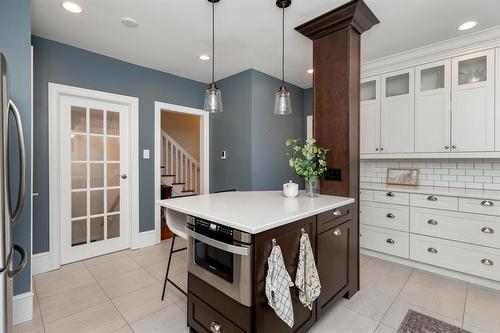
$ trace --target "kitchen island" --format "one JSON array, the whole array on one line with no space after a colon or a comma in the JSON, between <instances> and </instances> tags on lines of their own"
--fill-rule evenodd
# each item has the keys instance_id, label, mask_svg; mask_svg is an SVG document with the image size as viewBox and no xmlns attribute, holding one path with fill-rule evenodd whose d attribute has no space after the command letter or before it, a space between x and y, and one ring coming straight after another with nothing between
<instances>
[{"instance_id":1,"label":"kitchen island","mask_svg":"<svg viewBox=\"0 0 500 333\"><path fill-rule=\"evenodd\" d=\"M321 195L315 198L308 198L301 192L297 198L285 198L279 190L258 192L228 192L158 201L159 205L167 208L167 222L172 231L188 240L188 325L197 332L306 332L339 297L350 297L359 290L359 277L358 224L353 210L354 198ZM322 286L321 294L314 304L312 311L304 307L298 298L298 288L292 287L291 291L295 322L292 329L281 321L267 303L265 292L265 279L267 272L267 260L273 245L273 239L281 248L286 268L291 278L295 280L298 261L299 243L302 232L308 232Z\"/></svg>"}]
</instances>

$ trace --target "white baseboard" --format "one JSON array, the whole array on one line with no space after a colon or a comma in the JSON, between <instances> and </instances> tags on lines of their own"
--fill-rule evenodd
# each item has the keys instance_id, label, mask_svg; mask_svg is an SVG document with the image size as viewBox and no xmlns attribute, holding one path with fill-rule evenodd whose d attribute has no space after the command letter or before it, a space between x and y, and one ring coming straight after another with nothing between
<instances>
[{"instance_id":1,"label":"white baseboard","mask_svg":"<svg viewBox=\"0 0 500 333\"><path fill-rule=\"evenodd\" d=\"M140 232L138 236L138 240L137 244L132 248L137 249L152 246L160 243L160 237L161 235L159 231L155 230L149 230L151 231Z\"/></svg>"},{"instance_id":2,"label":"white baseboard","mask_svg":"<svg viewBox=\"0 0 500 333\"><path fill-rule=\"evenodd\" d=\"M13 296L13 326L33 319L33 292L30 291L25 293Z\"/></svg>"},{"instance_id":3,"label":"white baseboard","mask_svg":"<svg viewBox=\"0 0 500 333\"><path fill-rule=\"evenodd\" d=\"M42 252L44 253L33 254L31 264L32 262L32 275L36 275L42 273L50 271L50 252Z\"/></svg>"},{"instance_id":4,"label":"white baseboard","mask_svg":"<svg viewBox=\"0 0 500 333\"><path fill-rule=\"evenodd\" d=\"M456 279L479 285L490 288L500 290L500 282L476 276L451 270L444 268L418 262L408 259L397 257L383 253L366 249L360 249L360 253L363 254L381 259L412 267L418 269L431 272L437 274Z\"/></svg>"}]
</instances>

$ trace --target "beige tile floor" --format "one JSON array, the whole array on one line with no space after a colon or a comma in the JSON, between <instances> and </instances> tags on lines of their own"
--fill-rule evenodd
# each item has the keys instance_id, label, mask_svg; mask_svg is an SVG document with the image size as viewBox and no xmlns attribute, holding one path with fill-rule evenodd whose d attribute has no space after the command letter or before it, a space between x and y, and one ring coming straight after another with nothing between
<instances>
[{"instance_id":1,"label":"beige tile floor","mask_svg":"<svg viewBox=\"0 0 500 333\"><path fill-rule=\"evenodd\" d=\"M14 333L63 332L135 332L139 333L170 332L188 332L186 325L186 297L170 286L164 302L159 301L171 241L166 241L156 246L139 250L127 250L63 266L60 270L34 276L35 295L33 320L15 327ZM361 256L361 290L350 300L342 300L311 329L311 333L394 333L408 310L412 309L477 333L491 333L500 332L500 292L440 276L370 257ZM186 289L186 252L174 255L171 271L171 278Z\"/></svg>"}]
</instances>

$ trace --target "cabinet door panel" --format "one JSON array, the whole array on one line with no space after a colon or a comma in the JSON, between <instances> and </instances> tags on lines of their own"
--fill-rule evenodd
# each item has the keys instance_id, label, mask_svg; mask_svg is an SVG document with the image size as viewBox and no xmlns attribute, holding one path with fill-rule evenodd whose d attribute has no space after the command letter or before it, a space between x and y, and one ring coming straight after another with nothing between
<instances>
[{"instance_id":1,"label":"cabinet door panel","mask_svg":"<svg viewBox=\"0 0 500 333\"><path fill-rule=\"evenodd\" d=\"M496 123L495 128L495 134L496 138L495 149L496 151L500 151L500 48L495 49L496 57L496 63L495 61L496 67L495 66L496 74L496 81L495 85L496 89L495 96L496 104L495 102L496 107L495 116Z\"/></svg>"},{"instance_id":2,"label":"cabinet door panel","mask_svg":"<svg viewBox=\"0 0 500 333\"><path fill-rule=\"evenodd\" d=\"M451 61L443 61L416 67L415 102L415 152L445 152L450 150L450 96L451 90L450 85L451 75L450 71Z\"/></svg>"},{"instance_id":3,"label":"cabinet door panel","mask_svg":"<svg viewBox=\"0 0 500 333\"><path fill-rule=\"evenodd\" d=\"M453 99L452 120L452 138L451 142L454 151L493 151L495 138L494 129L494 50L487 50L489 51L480 52L453 59L452 78L453 76L453 88L452 95Z\"/></svg>"},{"instance_id":4,"label":"cabinet door panel","mask_svg":"<svg viewBox=\"0 0 500 333\"><path fill-rule=\"evenodd\" d=\"M360 152L365 154L370 153L378 153L380 146L380 89L379 87L380 81L378 77L373 77L362 80L361 87L360 121Z\"/></svg>"},{"instance_id":5,"label":"cabinet door panel","mask_svg":"<svg viewBox=\"0 0 500 333\"><path fill-rule=\"evenodd\" d=\"M381 116L381 145L382 153L395 153L414 152L414 84L413 79L414 69L409 69L382 75L382 81ZM408 86L397 86L406 84ZM404 79L406 75L407 79Z\"/></svg>"}]
</instances>

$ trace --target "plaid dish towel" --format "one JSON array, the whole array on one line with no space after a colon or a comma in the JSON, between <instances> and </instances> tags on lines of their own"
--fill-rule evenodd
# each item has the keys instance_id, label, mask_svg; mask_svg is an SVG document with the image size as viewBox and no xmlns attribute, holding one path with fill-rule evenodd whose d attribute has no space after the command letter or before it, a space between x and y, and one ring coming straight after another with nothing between
<instances>
[{"instance_id":1,"label":"plaid dish towel","mask_svg":"<svg viewBox=\"0 0 500 333\"><path fill-rule=\"evenodd\" d=\"M278 317L286 323L289 327L293 327L294 323L294 315L291 297L290 288L294 285L285 267L283 258L280 246L274 246L268 259L268 270L266 278L266 284L265 291L270 307L274 310Z\"/></svg>"},{"instance_id":2,"label":"plaid dish towel","mask_svg":"<svg viewBox=\"0 0 500 333\"><path fill-rule=\"evenodd\" d=\"M300 239L299 259L295 283L299 290L299 299L305 307L308 307L311 311L314 302L321 292L321 286L317 269L315 263L314 255L310 243L308 234L304 233Z\"/></svg>"}]
</instances>

